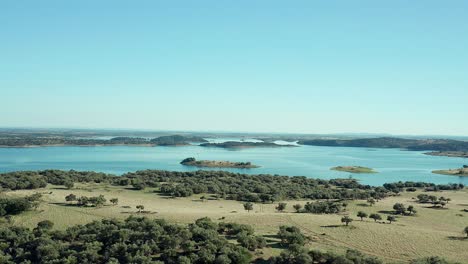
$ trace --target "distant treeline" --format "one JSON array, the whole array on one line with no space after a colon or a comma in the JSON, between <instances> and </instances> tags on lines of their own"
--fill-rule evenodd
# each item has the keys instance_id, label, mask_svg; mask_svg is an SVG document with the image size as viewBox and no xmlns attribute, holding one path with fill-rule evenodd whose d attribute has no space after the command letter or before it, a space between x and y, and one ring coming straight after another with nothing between
<instances>
[{"instance_id":1,"label":"distant treeline","mask_svg":"<svg viewBox=\"0 0 468 264\"><path fill-rule=\"evenodd\" d=\"M146 170L127 173L121 176L90 171L80 171L45 170L41 171L19 171L0 174L0 188L14 190L21 189L34 189L44 187L49 184L70 186L70 183L85 182L106 183L123 186L131 186L136 189L143 189L147 187L152 187L159 193L176 197L187 197L193 194L208 193L220 198L242 201L257 202L271 202L289 199L366 199L370 198L379 199L386 197L392 192L400 192L408 188L424 188L429 191L442 190L455 190L464 188L464 184L450 184L438 185L430 183L416 182L407 182L389 183L379 187L359 184L356 179L335 179L329 180L309 178L302 176L292 177L266 174L254 175L235 173L223 171L204 171L184 172L157 170Z\"/></svg>"},{"instance_id":2,"label":"distant treeline","mask_svg":"<svg viewBox=\"0 0 468 264\"><path fill-rule=\"evenodd\" d=\"M20 136L6 136L0 137L0 146L20 147L27 146L39 146L62 145L92 146L95 145L160 145L164 146L173 145L185 145L191 142L206 142L206 140L199 137L175 135L163 136L156 138L150 139L138 137L116 137L109 139L90 139L67 137L52 137Z\"/></svg>"},{"instance_id":3,"label":"distant treeline","mask_svg":"<svg viewBox=\"0 0 468 264\"><path fill-rule=\"evenodd\" d=\"M416 151L468 151L468 142L464 141L445 139L410 139L386 137L382 137L378 138L368 138L344 140L345 139L326 139L304 140L299 141L298 143L303 145L326 146L349 147L385 148L398 148Z\"/></svg>"}]
</instances>

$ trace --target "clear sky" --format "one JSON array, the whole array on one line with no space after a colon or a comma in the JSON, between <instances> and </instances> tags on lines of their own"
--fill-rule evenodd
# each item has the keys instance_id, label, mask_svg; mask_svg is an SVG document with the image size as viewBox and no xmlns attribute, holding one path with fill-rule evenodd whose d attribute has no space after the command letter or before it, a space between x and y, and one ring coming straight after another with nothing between
<instances>
[{"instance_id":1,"label":"clear sky","mask_svg":"<svg viewBox=\"0 0 468 264\"><path fill-rule=\"evenodd\" d=\"M332 133L347 132L378 132L400 134L431 134L468 135L468 1L393 0L389 1L330 1L217 0L207 1L124 1L112 0L48 1L2 0L0 7L0 127L42 127L121 128L172 130Z\"/></svg>"}]
</instances>

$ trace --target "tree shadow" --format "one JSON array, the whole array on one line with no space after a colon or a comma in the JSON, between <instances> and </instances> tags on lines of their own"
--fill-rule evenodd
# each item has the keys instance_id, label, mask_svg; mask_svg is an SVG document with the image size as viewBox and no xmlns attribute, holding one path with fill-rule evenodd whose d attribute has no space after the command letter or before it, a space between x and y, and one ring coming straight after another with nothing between
<instances>
[{"instance_id":1,"label":"tree shadow","mask_svg":"<svg viewBox=\"0 0 468 264\"><path fill-rule=\"evenodd\" d=\"M81 206L77 204L73 203L74 204L70 203L56 202L51 202L48 204L59 205L57 206L73 207L84 207L86 206Z\"/></svg>"},{"instance_id":2,"label":"tree shadow","mask_svg":"<svg viewBox=\"0 0 468 264\"><path fill-rule=\"evenodd\" d=\"M425 208L437 210L446 210L450 209L446 207L434 206L427 206L422 208Z\"/></svg>"},{"instance_id":3,"label":"tree shadow","mask_svg":"<svg viewBox=\"0 0 468 264\"><path fill-rule=\"evenodd\" d=\"M391 214L391 215L395 214L395 211L391 210L381 210L379 211L378 212L378 213L387 214Z\"/></svg>"},{"instance_id":4,"label":"tree shadow","mask_svg":"<svg viewBox=\"0 0 468 264\"><path fill-rule=\"evenodd\" d=\"M319 227L326 228L335 228L343 226L344 225L323 225L325 226L321 226Z\"/></svg>"},{"instance_id":5,"label":"tree shadow","mask_svg":"<svg viewBox=\"0 0 468 264\"><path fill-rule=\"evenodd\" d=\"M464 241L464 240L468 241L468 237L464 236L465 237L455 236L449 236L448 239L451 240Z\"/></svg>"},{"instance_id":6,"label":"tree shadow","mask_svg":"<svg viewBox=\"0 0 468 264\"><path fill-rule=\"evenodd\" d=\"M359 203L355 205L358 205L356 206L365 207L370 207L369 204L365 203Z\"/></svg>"}]
</instances>

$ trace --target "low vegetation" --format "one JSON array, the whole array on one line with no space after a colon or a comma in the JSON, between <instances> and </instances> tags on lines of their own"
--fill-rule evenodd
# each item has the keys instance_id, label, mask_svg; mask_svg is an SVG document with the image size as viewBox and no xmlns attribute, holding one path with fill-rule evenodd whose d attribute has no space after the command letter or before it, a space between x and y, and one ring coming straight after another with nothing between
<instances>
[{"instance_id":1,"label":"low vegetation","mask_svg":"<svg viewBox=\"0 0 468 264\"><path fill-rule=\"evenodd\" d=\"M260 166L254 165L250 162L238 162L222 161L200 160L196 160L196 159L192 157L184 159L179 163L186 166L205 167L226 168L257 168Z\"/></svg>"},{"instance_id":2,"label":"low vegetation","mask_svg":"<svg viewBox=\"0 0 468 264\"><path fill-rule=\"evenodd\" d=\"M333 170L346 172L353 173L377 173L377 171L376 171L371 168L359 166L337 166L330 169Z\"/></svg>"},{"instance_id":3,"label":"low vegetation","mask_svg":"<svg viewBox=\"0 0 468 264\"><path fill-rule=\"evenodd\" d=\"M436 170L432 171L432 173L439 174L455 176L468 176L468 167L465 167L457 169L439 170Z\"/></svg>"}]
</instances>

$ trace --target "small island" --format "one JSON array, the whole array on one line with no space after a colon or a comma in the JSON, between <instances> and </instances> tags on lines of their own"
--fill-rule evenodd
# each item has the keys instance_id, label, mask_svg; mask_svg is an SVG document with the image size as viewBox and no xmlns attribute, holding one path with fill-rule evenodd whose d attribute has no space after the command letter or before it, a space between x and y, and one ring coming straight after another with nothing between
<instances>
[{"instance_id":1,"label":"small island","mask_svg":"<svg viewBox=\"0 0 468 264\"><path fill-rule=\"evenodd\" d=\"M445 175L458 176L468 177L468 165L464 165L463 168L454 169L442 170L436 170L432 171L432 173Z\"/></svg>"},{"instance_id":2,"label":"small island","mask_svg":"<svg viewBox=\"0 0 468 264\"><path fill-rule=\"evenodd\" d=\"M438 156L455 157L468 158L468 152L458 151L431 151L433 152L428 152L424 153L425 155Z\"/></svg>"},{"instance_id":3,"label":"small island","mask_svg":"<svg viewBox=\"0 0 468 264\"><path fill-rule=\"evenodd\" d=\"M346 172L353 173L377 173L377 171L375 171L371 168L359 166L337 166L330 169L333 170Z\"/></svg>"},{"instance_id":4,"label":"small island","mask_svg":"<svg viewBox=\"0 0 468 264\"><path fill-rule=\"evenodd\" d=\"M226 168L257 168L260 166L254 165L250 162L238 162L222 161L200 160L197 161L195 158L191 157L187 158L180 162L180 164L188 166L205 167Z\"/></svg>"},{"instance_id":5,"label":"small island","mask_svg":"<svg viewBox=\"0 0 468 264\"><path fill-rule=\"evenodd\" d=\"M298 147L295 145L282 145L274 143L268 142L246 142L230 141L226 141L228 142L218 143L206 143L200 144L200 146L204 147L208 147L229 148L244 148L263 147Z\"/></svg>"}]
</instances>

